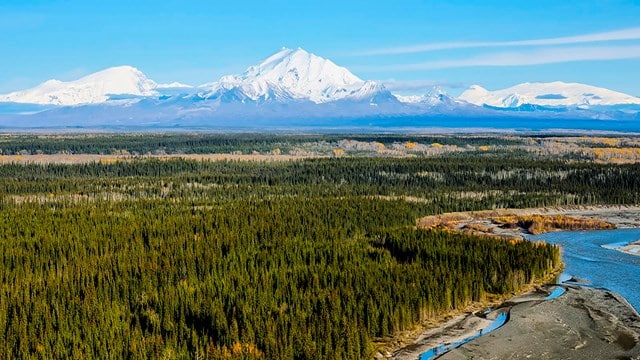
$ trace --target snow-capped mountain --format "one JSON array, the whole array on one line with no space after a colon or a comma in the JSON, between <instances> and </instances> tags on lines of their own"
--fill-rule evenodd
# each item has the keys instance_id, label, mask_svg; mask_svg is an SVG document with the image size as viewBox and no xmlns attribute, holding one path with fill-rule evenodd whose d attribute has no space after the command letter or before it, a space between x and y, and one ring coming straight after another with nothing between
<instances>
[{"instance_id":1,"label":"snow-capped mountain","mask_svg":"<svg viewBox=\"0 0 640 360\"><path fill-rule=\"evenodd\" d=\"M626 94L598 87L577 83L565 83L560 81L547 83L524 83L502 90L490 91L477 85L472 86L460 95L460 99L479 106L486 105L501 108L514 108L526 105L534 105L554 107L568 107L611 106L625 104L640 104L640 98Z\"/></svg>"},{"instance_id":2,"label":"snow-capped mountain","mask_svg":"<svg viewBox=\"0 0 640 360\"><path fill-rule=\"evenodd\" d=\"M309 101L318 104L351 98L357 100L394 97L383 85L370 81L364 81L353 74L348 70L335 64L331 61L299 49L294 50L285 48L256 65L249 67L243 74L224 76L217 82L201 86L207 90L199 95L206 99L215 99L263 101L269 100L284 101Z\"/></svg>"},{"instance_id":3,"label":"snow-capped mountain","mask_svg":"<svg viewBox=\"0 0 640 360\"><path fill-rule=\"evenodd\" d=\"M525 117L529 126L557 126L557 120L637 120L640 113L640 98L588 85L557 82L551 83L526 83L502 90L490 91L474 85L457 99L437 86L420 96L400 96L392 94L382 83L363 80L333 62L302 50L283 49L259 64L249 67L243 74L223 76L219 81L195 87L178 83L158 84L133 67L125 66L110 68L74 81L65 82L50 80L34 88L0 96L0 128L66 127L183 128L239 127L244 128L304 126L379 126L406 126L410 127L445 126L482 127L483 122L492 126L520 127ZM606 130L613 125L607 121Z\"/></svg>"},{"instance_id":4,"label":"snow-capped mountain","mask_svg":"<svg viewBox=\"0 0 640 360\"><path fill-rule=\"evenodd\" d=\"M193 88L193 86L178 82L171 82L173 83L165 84L157 84L156 89L188 89Z\"/></svg>"},{"instance_id":5,"label":"snow-capped mountain","mask_svg":"<svg viewBox=\"0 0 640 360\"><path fill-rule=\"evenodd\" d=\"M397 97L390 92L383 84L372 81L366 81L361 87L349 93L348 95L341 98L338 100L345 101L358 101L367 103L371 105L388 104L401 104Z\"/></svg>"},{"instance_id":6,"label":"snow-capped mountain","mask_svg":"<svg viewBox=\"0 0 640 360\"><path fill-rule=\"evenodd\" d=\"M31 89L19 91L4 95L0 95L0 102L25 103L47 105L72 105L101 103L106 101L113 95L153 96L158 94L156 90L158 86L155 82L149 79L139 70L129 65L109 68L73 81L65 82L57 80L49 80Z\"/></svg>"},{"instance_id":7,"label":"snow-capped mountain","mask_svg":"<svg viewBox=\"0 0 640 360\"><path fill-rule=\"evenodd\" d=\"M417 96L396 96L401 102L411 104L416 104L434 106L451 105L458 104L462 105L467 103L461 100L455 98L448 94L445 90L438 86L433 86L426 94Z\"/></svg>"},{"instance_id":8,"label":"snow-capped mountain","mask_svg":"<svg viewBox=\"0 0 640 360\"><path fill-rule=\"evenodd\" d=\"M456 98L452 96L439 86L434 86L423 95L417 96L397 96L400 101L408 106L419 109L419 114L425 115L442 116L452 115L459 116L484 116L488 115L489 110Z\"/></svg>"}]
</instances>

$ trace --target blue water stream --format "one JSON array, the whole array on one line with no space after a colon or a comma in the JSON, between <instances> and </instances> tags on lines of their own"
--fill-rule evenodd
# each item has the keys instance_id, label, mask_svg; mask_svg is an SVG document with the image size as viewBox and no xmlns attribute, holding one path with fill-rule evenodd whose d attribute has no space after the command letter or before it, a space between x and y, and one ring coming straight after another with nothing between
<instances>
[{"instance_id":1,"label":"blue water stream","mask_svg":"<svg viewBox=\"0 0 640 360\"><path fill-rule=\"evenodd\" d=\"M491 332L497 329L506 323L509 315L508 310L502 309L498 314L491 324L485 328L481 329L477 333L462 340L457 342L451 343L443 343L435 347L430 349L419 356L419 360L429 360L434 359L439 356L462 345Z\"/></svg>"},{"instance_id":2,"label":"blue water stream","mask_svg":"<svg viewBox=\"0 0 640 360\"><path fill-rule=\"evenodd\" d=\"M463 345L471 341L489 333L501 327L508 321L509 313L509 309L503 309L505 308L496 310L497 314L495 319L486 327L480 330L474 334L457 342L449 343L443 343L419 355L419 360L430 360L442 355L447 352ZM546 297L541 300L551 300L560 296L566 292L565 288L558 286Z\"/></svg>"},{"instance_id":3,"label":"blue water stream","mask_svg":"<svg viewBox=\"0 0 640 360\"><path fill-rule=\"evenodd\" d=\"M569 232L557 232L528 237L534 241L541 240L562 246L562 255L565 266L565 272L559 279L560 283L567 281L574 277L587 281L590 286L603 287L618 293L624 297L636 310L640 310L640 256L625 254L615 249L640 239L640 229L619 229L615 230ZM441 344L421 354L418 360L429 360L437 358L445 353L488 333L497 329L506 323L508 319L508 310L499 310L497 317L490 325L477 333L458 342ZM543 300L552 300L563 294L566 290L559 285Z\"/></svg>"},{"instance_id":4,"label":"blue water stream","mask_svg":"<svg viewBox=\"0 0 640 360\"><path fill-rule=\"evenodd\" d=\"M636 310L640 310L640 256L623 253L614 249L640 240L640 229L618 229L616 230L584 231L574 232L556 232L530 237L531 240L541 240L561 246L566 278L575 277L586 281L592 286L606 288L623 296Z\"/></svg>"}]
</instances>

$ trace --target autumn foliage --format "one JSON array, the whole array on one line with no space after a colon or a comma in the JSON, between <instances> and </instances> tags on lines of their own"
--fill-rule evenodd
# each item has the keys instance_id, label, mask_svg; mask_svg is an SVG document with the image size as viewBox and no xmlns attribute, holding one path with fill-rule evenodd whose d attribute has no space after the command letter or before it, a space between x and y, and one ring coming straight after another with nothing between
<instances>
[{"instance_id":1,"label":"autumn foliage","mask_svg":"<svg viewBox=\"0 0 640 360\"><path fill-rule=\"evenodd\" d=\"M601 220L580 218L563 215L507 215L494 218L493 221L503 226L513 227L516 226L524 229L529 233L535 235L557 230L591 230L614 229L615 225Z\"/></svg>"}]
</instances>

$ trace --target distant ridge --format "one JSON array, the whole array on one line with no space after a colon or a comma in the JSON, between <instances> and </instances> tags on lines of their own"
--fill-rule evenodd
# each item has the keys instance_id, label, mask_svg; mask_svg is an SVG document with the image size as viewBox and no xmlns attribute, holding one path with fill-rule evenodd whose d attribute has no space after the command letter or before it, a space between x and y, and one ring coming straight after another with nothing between
<instances>
[{"instance_id":1,"label":"distant ridge","mask_svg":"<svg viewBox=\"0 0 640 360\"><path fill-rule=\"evenodd\" d=\"M475 85L456 98L437 86L420 96L402 96L391 93L383 83L363 79L329 60L303 50L283 48L240 74L223 76L219 80L195 87L179 83L159 84L134 67L124 66L109 68L73 81L50 80L36 87L0 96L0 127L89 127L132 126L138 128L171 127L199 127L208 128L238 126L326 126L428 126L434 123L424 119L437 118L438 126L448 126L449 122L463 123L465 127L509 126L509 119L529 118L546 121L553 126L559 124L554 119L571 121L576 119L637 121L640 117L640 99L633 96L584 84L558 82L546 83L526 83L502 90L491 91ZM512 127L519 127L535 123L515 120Z\"/></svg>"},{"instance_id":2,"label":"distant ridge","mask_svg":"<svg viewBox=\"0 0 640 360\"><path fill-rule=\"evenodd\" d=\"M627 104L640 104L640 98L603 88L577 83L568 83L558 81L545 83L523 83L503 90L490 91L478 85L472 86L461 94L459 98L470 103L480 106L485 105L502 108L513 108L525 105L556 106L609 106Z\"/></svg>"},{"instance_id":3,"label":"distant ridge","mask_svg":"<svg viewBox=\"0 0 640 360\"><path fill-rule=\"evenodd\" d=\"M155 90L159 87L155 82L149 79L139 70L130 66L119 66L106 69L73 81L65 82L57 80L49 80L33 88L4 95L0 95L0 102L28 103L46 105L73 105L99 103L109 100L109 95L118 95L153 96L158 94Z\"/></svg>"}]
</instances>

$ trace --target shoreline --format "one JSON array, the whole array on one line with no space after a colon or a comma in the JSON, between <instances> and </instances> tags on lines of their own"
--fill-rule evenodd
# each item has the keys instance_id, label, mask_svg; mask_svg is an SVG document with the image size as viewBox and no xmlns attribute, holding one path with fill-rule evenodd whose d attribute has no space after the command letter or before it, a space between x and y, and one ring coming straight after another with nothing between
<instances>
[{"instance_id":1,"label":"shoreline","mask_svg":"<svg viewBox=\"0 0 640 360\"><path fill-rule=\"evenodd\" d=\"M530 302L519 303L520 299L540 296L541 283L534 290L530 289L503 301L497 308L512 305L510 318L520 320L510 321L490 335L483 336L442 355L442 359L491 358L515 358L527 355L533 358L604 358L598 355L620 354L621 358L640 358L640 315L623 297L607 289L584 287L568 284L561 284L569 291L558 299L534 304ZM526 229L519 227L504 229L493 223L488 215L499 216L507 213L522 216L537 215L550 216L561 215L601 221L612 224L617 228L640 228L640 206L634 205L606 206L588 206L557 207L454 213L455 225L449 230L460 231L470 228L468 224L481 224L471 231L487 228L491 231L482 231L481 235L521 239L525 239ZM396 359L416 359L420 354L441 343L458 341L462 335L472 334L482 325L473 312L442 320L439 325L426 329L411 344L398 348L386 357ZM614 250L640 256L640 240ZM562 338L560 329L577 335ZM532 342L532 338L545 338ZM570 346L571 341L576 344Z\"/></svg>"},{"instance_id":2,"label":"shoreline","mask_svg":"<svg viewBox=\"0 0 640 360\"><path fill-rule=\"evenodd\" d=\"M423 217L417 221L417 226L422 228L439 227L450 231L467 232L477 235L522 240L526 240L528 235L534 235L529 229L515 223L516 221L538 216L542 221L542 226L548 225L557 220L569 222L572 227L562 228L537 228L538 232L535 235L555 231L569 231L615 229L640 228L640 205L592 205L590 206L576 206L518 209L504 209L450 213ZM640 256L640 240L611 249L635 256ZM510 223L505 222L504 218L512 218Z\"/></svg>"},{"instance_id":3,"label":"shoreline","mask_svg":"<svg viewBox=\"0 0 640 360\"><path fill-rule=\"evenodd\" d=\"M443 355L441 359L493 358L508 359L522 357L526 358L547 359L559 358L570 359L605 358L632 359L640 357L640 315L620 295L605 289L569 285L564 295L552 300L540 302L523 302L513 305L509 322L489 336L483 336Z\"/></svg>"},{"instance_id":4,"label":"shoreline","mask_svg":"<svg viewBox=\"0 0 640 360\"><path fill-rule=\"evenodd\" d=\"M562 264L557 268L553 269L546 277L533 282L517 292L501 295L495 295L489 294L489 298L480 302L471 303L461 309L452 310L447 313L438 315L436 318L428 319L417 325L414 329L404 331L378 342L379 347L374 358L379 359L391 358L395 359L395 354L406 348L415 346L416 341L425 338L425 335L437 332L444 327L450 327L454 326L459 328L462 322L471 317L475 317L475 314L483 311L489 308L494 309L499 309L514 299L514 298L525 297L532 293L541 292L546 296L550 294L544 290L544 286L551 283L561 275L564 268ZM478 317L473 323L478 329L491 322L490 320L480 321ZM458 340L452 339L456 341L466 337L468 332L464 331L459 333ZM429 347L420 347L425 351L429 350ZM433 346L439 345L436 342Z\"/></svg>"},{"instance_id":5,"label":"shoreline","mask_svg":"<svg viewBox=\"0 0 640 360\"><path fill-rule=\"evenodd\" d=\"M502 359L521 358L550 359L557 358L574 359L597 358L624 358L633 359L640 358L640 314L621 296L607 289L587 287L566 283L557 285L550 284L511 298L494 309L493 313L508 311L508 321L502 326L488 334L476 338L439 356L442 359L458 359L479 358ZM491 324L491 319L484 319L475 313L460 315L435 328L426 331L411 344L395 351L390 358L397 360L417 359L420 355L443 343L454 343L478 333L479 330ZM550 293L549 289L559 286L567 290L564 294L556 298L544 300Z\"/></svg>"},{"instance_id":6,"label":"shoreline","mask_svg":"<svg viewBox=\"0 0 640 360\"><path fill-rule=\"evenodd\" d=\"M593 206L545 208L540 209L548 215L557 215L579 216L589 219L598 219L616 225L616 227L621 229L626 228L640 228L640 205L593 205Z\"/></svg>"},{"instance_id":7,"label":"shoreline","mask_svg":"<svg viewBox=\"0 0 640 360\"><path fill-rule=\"evenodd\" d=\"M626 245L618 248L613 249L630 255L640 256L640 240L633 242Z\"/></svg>"},{"instance_id":8,"label":"shoreline","mask_svg":"<svg viewBox=\"0 0 640 360\"><path fill-rule=\"evenodd\" d=\"M438 328L431 329L423 334L412 344L394 352L392 359L399 360L417 359L420 355L444 344L452 344L457 343L466 339L473 338L471 341L478 339L482 336L486 336L490 331L482 335L482 331L493 324L498 315L507 313L507 320L502 326L498 327L495 331L508 323L511 316L511 311L514 306L520 303L535 301L543 301L552 294L551 288L560 287L564 288L564 285L544 285L534 289L513 297L494 308L486 315L487 309L480 311L460 315L448 321ZM452 349L444 353L455 350Z\"/></svg>"}]
</instances>

